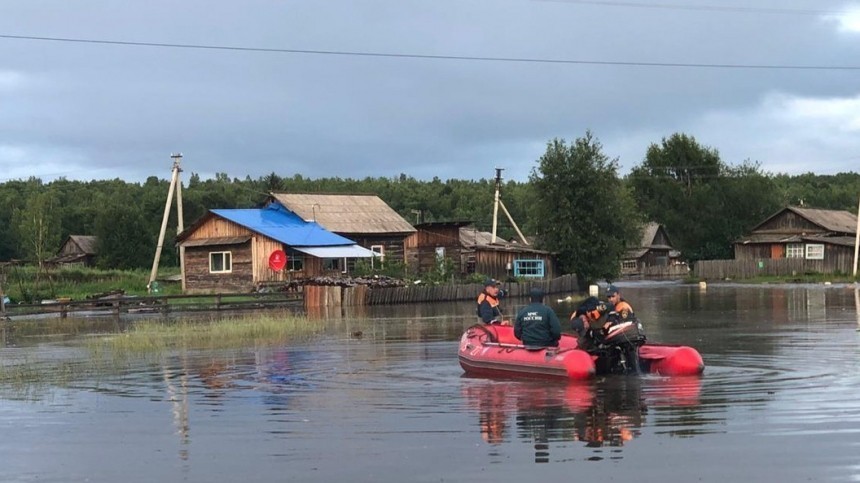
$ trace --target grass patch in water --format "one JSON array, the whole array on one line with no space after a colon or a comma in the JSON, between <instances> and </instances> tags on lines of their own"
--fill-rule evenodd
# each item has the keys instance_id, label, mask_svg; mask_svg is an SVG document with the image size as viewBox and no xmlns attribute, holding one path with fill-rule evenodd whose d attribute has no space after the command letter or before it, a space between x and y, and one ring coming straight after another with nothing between
<instances>
[{"instance_id":1,"label":"grass patch in water","mask_svg":"<svg viewBox=\"0 0 860 483\"><path fill-rule=\"evenodd\" d=\"M135 323L124 333L87 341L87 345L95 355L111 352L115 355L126 353L157 353L178 349L214 349L269 346L279 345L298 340L303 340L324 330L323 326L310 321L304 317L287 315L282 317L266 316L253 316L241 318L206 321L181 320L173 322L144 321Z\"/></svg>"}]
</instances>

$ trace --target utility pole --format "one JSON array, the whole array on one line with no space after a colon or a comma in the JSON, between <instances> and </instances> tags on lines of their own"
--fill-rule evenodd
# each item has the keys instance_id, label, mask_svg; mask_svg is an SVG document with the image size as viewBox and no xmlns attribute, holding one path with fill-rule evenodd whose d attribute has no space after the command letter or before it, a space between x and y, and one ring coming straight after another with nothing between
<instances>
[{"instance_id":1,"label":"utility pole","mask_svg":"<svg viewBox=\"0 0 860 483\"><path fill-rule=\"evenodd\" d=\"M498 210L500 206L524 245L530 245L500 198L500 193L502 177L501 174L504 168L495 168L496 170L494 205L492 235L491 244L496 242Z\"/></svg>"},{"instance_id":2,"label":"utility pole","mask_svg":"<svg viewBox=\"0 0 860 483\"><path fill-rule=\"evenodd\" d=\"M860 248L860 202L858 202L857 225L855 236L854 258L853 271L853 277L857 278L858 266L858 248Z\"/></svg>"},{"instance_id":3,"label":"utility pole","mask_svg":"<svg viewBox=\"0 0 860 483\"><path fill-rule=\"evenodd\" d=\"M174 192L177 192L177 198L178 222L181 230L183 222L181 203L181 181L179 181L180 165L182 157L181 153L170 154L173 161L172 176L163 216L158 242L155 254L150 277L147 287L148 294L152 292L152 285L156 278L167 225ZM180 260L184 252L180 249ZM184 276L183 278L183 290L184 288Z\"/></svg>"}]
</instances>

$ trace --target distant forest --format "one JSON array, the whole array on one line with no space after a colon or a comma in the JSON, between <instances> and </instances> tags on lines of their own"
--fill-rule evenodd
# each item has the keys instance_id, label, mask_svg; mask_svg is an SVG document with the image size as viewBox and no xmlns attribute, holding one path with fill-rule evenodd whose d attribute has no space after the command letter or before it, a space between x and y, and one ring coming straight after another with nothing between
<instances>
[{"instance_id":1,"label":"distant forest","mask_svg":"<svg viewBox=\"0 0 860 483\"><path fill-rule=\"evenodd\" d=\"M636 203L636 223L653 220L664 224L673 243L690 260L732 257L731 241L787 204L856 212L860 193L860 173L829 175L774 175L763 173L755 166L727 167L718 160L689 160L685 168L675 160L660 166L660 156L672 151L672 138L652 147L648 159L626 176L592 181L570 172L555 189L588 193L603 189L601 183L620 183ZM152 263L170 180L151 177L141 184L119 180L72 181L61 179L45 183L37 178L0 183L0 261L17 260L36 262L53 257L66 235L97 235L102 243L99 263L106 268L146 268ZM307 179L299 174L284 178L275 173L255 179L230 179L225 173L206 180L193 173L183 179L184 225L189 226L209 209L258 207L271 191L325 193L364 193L377 195L411 223L435 221L471 221L481 230L491 230L495 180L419 180L404 174L391 178L344 179L338 178ZM545 171L542 177L534 174L526 181L503 181L501 196L511 215L526 235L540 237L542 212L552 203L536 202L552 180ZM175 266L177 262L172 238L177 226L174 204L162 264ZM499 227L501 236L510 240L515 233L500 211ZM692 143L692 149L706 155L710 151L695 144L694 139L681 137L680 142ZM565 213L554 213L557 223L564 223ZM588 244L590 233L581 233L581 241ZM595 216L614 216L605 212ZM701 170L702 165L715 170Z\"/></svg>"}]
</instances>

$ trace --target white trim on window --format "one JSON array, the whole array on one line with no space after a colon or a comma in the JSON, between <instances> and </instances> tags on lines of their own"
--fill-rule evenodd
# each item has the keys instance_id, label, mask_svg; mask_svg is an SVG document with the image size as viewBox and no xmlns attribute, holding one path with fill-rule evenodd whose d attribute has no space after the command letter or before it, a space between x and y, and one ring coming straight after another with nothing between
<instances>
[{"instance_id":1,"label":"white trim on window","mask_svg":"<svg viewBox=\"0 0 860 483\"><path fill-rule=\"evenodd\" d=\"M806 244L806 254L805 258L811 260L823 260L825 251L824 248L824 244Z\"/></svg>"},{"instance_id":2,"label":"white trim on window","mask_svg":"<svg viewBox=\"0 0 860 483\"><path fill-rule=\"evenodd\" d=\"M226 251L224 252L209 252L209 273L232 273L232 255L230 251Z\"/></svg>"},{"instance_id":3,"label":"white trim on window","mask_svg":"<svg viewBox=\"0 0 860 483\"><path fill-rule=\"evenodd\" d=\"M804 248L803 244L799 243L787 243L785 249L785 258L804 258Z\"/></svg>"}]
</instances>

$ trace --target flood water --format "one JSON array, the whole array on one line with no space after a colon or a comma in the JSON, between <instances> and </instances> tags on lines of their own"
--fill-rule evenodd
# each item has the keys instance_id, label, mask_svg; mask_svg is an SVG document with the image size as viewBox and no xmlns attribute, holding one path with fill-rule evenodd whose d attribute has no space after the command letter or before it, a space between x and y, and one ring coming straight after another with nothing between
<instances>
[{"instance_id":1,"label":"flood water","mask_svg":"<svg viewBox=\"0 0 860 483\"><path fill-rule=\"evenodd\" d=\"M860 481L860 362L857 296L854 287L710 285L705 292L690 284L619 284L645 325L650 340L697 347L707 366L703 377L611 376L580 384L465 378L457 360L457 338L474 320L472 303L369 308L366 312L312 322L326 325L326 333L312 340L275 348L179 353L133 359L115 370L68 377L89 356L81 337L34 341L16 340L0 351L2 364L25 364L57 373L57 379L0 387L0 482L140 482L163 481L216 482L446 482L597 481ZM553 300L552 305L565 317L574 307ZM524 302L508 300L508 312Z\"/></svg>"}]
</instances>

